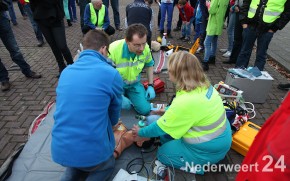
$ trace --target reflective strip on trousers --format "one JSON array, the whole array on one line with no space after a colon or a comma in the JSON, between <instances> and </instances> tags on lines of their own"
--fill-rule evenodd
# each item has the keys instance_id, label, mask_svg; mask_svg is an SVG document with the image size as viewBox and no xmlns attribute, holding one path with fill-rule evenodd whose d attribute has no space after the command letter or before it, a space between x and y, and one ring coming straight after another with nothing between
<instances>
[{"instance_id":1,"label":"reflective strip on trousers","mask_svg":"<svg viewBox=\"0 0 290 181\"><path fill-rule=\"evenodd\" d=\"M281 14L281 12L274 12L268 11L264 11L264 15L271 16L280 16ZM249 11L250 12L255 14L257 9L251 8L250 6Z\"/></svg>"},{"instance_id":2,"label":"reflective strip on trousers","mask_svg":"<svg viewBox=\"0 0 290 181\"><path fill-rule=\"evenodd\" d=\"M225 124L220 128L214 132L206 135L194 138L183 138L184 141L190 144L197 144L209 141L217 137L222 134L225 130L226 129L226 125L227 125L225 121Z\"/></svg>"},{"instance_id":3,"label":"reflective strip on trousers","mask_svg":"<svg viewBox=\"0 0 290 181\"><path fill-rule=\"evenodd\" d=\"M225 112L224 112L217 121L211 124L212 125L202 126L194 126L190 128L188 132L196 131L197 132L207 131L211 130L215 128L219 125L225 120L225 116L226 116Z\"/></svg>"}]
</instances>

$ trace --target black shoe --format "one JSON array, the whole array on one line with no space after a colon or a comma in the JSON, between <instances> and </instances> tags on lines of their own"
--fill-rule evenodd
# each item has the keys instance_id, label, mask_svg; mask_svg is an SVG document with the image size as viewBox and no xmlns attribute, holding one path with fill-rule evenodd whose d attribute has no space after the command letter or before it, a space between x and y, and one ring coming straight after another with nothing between
<instances>
[{"instance_id":1,"label":"black shoe","mask_svg":"<svg viewBox=\"0 0 290 181\"><path fill-rule=\"evenodd\" d=\"M209 67L208 62L202 62L202 67L204 71L208 71L209 69Z\"/></svg>"},{"instance_id":2,"label":"black shoe","mask_svg":"<svg viewBox=\"0 0 290 181\"><path fill-rule=\"evenodd\" d=\"M177 27L172 30L175 32L182 30L181 29L181 27Z\"/></svg>"},{"instance_id":3,"label":"black shoe","mask_svg":"<svg viewBox=\"0 0 290 181\"><path fill-rule=\"evenodd\" d=\"M6 91L10 90L11 85L9 81L5 82L2 82L1 85L1 89L2 91Z\"/></svg>"},{"instance_id":4,"label":"black shoe","mask_svg":"<svg viewBox=\"0 0 290 181\"><path fill-rule=\"evenodd\" d=\"M209 58L208 64L215 64L215 56L213 56Z\"/></svg>"},{"instance_id":5,"label":"black shoe","mask_svg":"<svg viewBox=\"0 0 290 181\"><path fill-rule=\"evenodd\" d=\"M68 18L67 21L69 27L73 25L72 24L70 20Z\"/></svg>"},{"instance_id":6,"label":"black shoe","mask_svg":"<svg viewBox=\"0 0 290 181\"><path fill-rule=\"evenodd\" d=\"M31 71L29 74L25 74L25 75L27 78L38 79L42 77L41 75L35 72Z\"/></svg>"},{"instance_id":7,"label":"black shoe","mask_svg":"<svg viewBox=\"0 0 290 181\"><path fill-rule=\"evenodd\" d=\"M183 36L178 39L181 40L185 39L185 36Z\"/></svg>"},{"instance_id":8,"label":"black shoe","mask_svg":"<svg viewBox=\"0 0 290 181\"><path fill-rule=\"evenodd\" d=\"M284 90L290 90L290 83L286 84L279 84L278 87L279 89Z\"/></svg>"},{"instance_id":9,"label":"black shoe","mask_svg":"<svg viewBox=\"0 0 290 181\"><path fill-rule=\"evenodd\" d=\"M42 47L44 43L44 41L42 40L38 40L38 44L37 45L38 47Z\"/></svg>"},{"instance_id":10,"label":"black shoe","mask_svg":"<svg viewBox=\"0 0 290 181\"><path fill-rule=\"evenodd\" d=\"M224 64L235 64L236 62L229 60L221 62Z\"/></svg>"}]
</instances>

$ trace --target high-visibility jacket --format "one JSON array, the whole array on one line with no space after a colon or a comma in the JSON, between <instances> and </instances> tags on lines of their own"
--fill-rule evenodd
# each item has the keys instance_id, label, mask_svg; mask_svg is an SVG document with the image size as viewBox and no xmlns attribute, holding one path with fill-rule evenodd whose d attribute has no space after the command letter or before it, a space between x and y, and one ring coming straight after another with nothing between
<instances>
[{"instance_id":1,"label":"high-visibility jacket","mask_svg":"<svg viewBox=\"0 0 290 181\"><path fill-rule=\"evenodd\" d=\"M132 57L127 44L124 39L113 42L113 43L110 44L109 49L110 53L109 57L116 66L116 68L119 72L123 79L124 83L129 84L133 84L140 81L140 74L144 66L149 67L154 65L154 61L153 61L149 46L147 43L142 54L140 55L135 55L134 59Z\"/></svg>"},{"instance_id":2,"label":"high-visibility jacket","mask_svg":"<svg viewBox=\"0 0 290 181\"><path fill-rule=\"evenodd\" d=\"M94 8L92 3L89 3L90 7L90 13L91 17L90 20L92 23L98 27L102 27L103 23L104 25L105 11L105 5L102 5L101 9L99 9L98 14L98 19L96 13L96 12Z\"/></svg>"},{"instance_id":3,"label":"high-visibility jacket","mask_svg":"<svg viewBox=\"0 0 290 181\"><path fill-rule=\"evenodd\" d=\"M175 139L183 138L184 141L191 144L197 144L209 141L217 137L223 133L226 129L226 123L227 119L225 113L222 101L217 91L211 86L208 88L197 88L189 92L183 91L178 91L174 100L169 108L161 118L157 120L157 125L165 132Z\"/></svg>"},{"instance_id":4,"label":"high-visibility jacket","mask_svg":"<svg viewBox=\"0 0 290 181\"><path fill-rule=\"evenodd\" d=\"M280 17L281 14L284 10L284 5L287 0L268 0L267 4L264 7L263 4L261 8L264 9L263 16L263 21L266 23L271 23L273 22ZM256 12L258 7L260 3L260 0L252 0L248 13L248 18L252 18L254 17L256 13L260 13L258 12Z\"/></svg>"}]
</instances>

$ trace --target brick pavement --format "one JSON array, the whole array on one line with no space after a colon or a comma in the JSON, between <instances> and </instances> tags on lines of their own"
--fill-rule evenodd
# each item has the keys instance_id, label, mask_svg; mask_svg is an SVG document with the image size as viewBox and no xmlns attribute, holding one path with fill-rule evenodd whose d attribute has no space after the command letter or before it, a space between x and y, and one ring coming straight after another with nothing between
<instances>
[{"instance_id":1,"label":"brick pavement","mask_svg":"<svg viewBox=\"0 0 290 181\"><path fill-rule=\"evenodd\" d=\"M26 142L28 130L31 123L40 113L47 103L55 99L55 88L57 84L57 80L58 70L56 62L52 53L47 43L42 48L36 47L37 42L31 26L29 20L23 20L16 5L14 5L17 15L18 25L12 27L19 46L25 58L35 71L41 72L43 78L36 80L26 79L19 70L13 70L9 71L9 75L12 86L10 91L6 92L0 92L0 166L4 162L13 151L21 144ZM253 122L262 125L265 121L274 111L280 104L286 92L277 89L277 84L286 81L284 77L267 64L265 70L269 72L275 80L265 104L255 104L257 114ZM74 23L72 27L66 27L66 33L68 45L73 55L74 55L78 48L82 38L79 23ZM210 70L207 74L213 85L221 80L225 80L226 72L223 67L228 68L230 67L221 63L223 59L221 53L217 52L217 65L210 65ZM162 79L166 81L166 91L158 95L154 102L168 102L174 93L174 88L173 84L169 82L167 74L158 74ZM7 51L0 41L0 55L3 62L6 66L6 68L10 68L13 64ZM230 163L241 163L243 157L234 151L231 150L228 155ZM213 175L197 176L197 180L224 180L225 176L212 174ZM120 0L121 25L124 25L125 9L126 5L132 0ZM182 44L190 48L190 45L176 40L180 36L180 32L173 32L173 39L170 39L171 43L176 44ZM155 30L152 35L154 40L158 34L157 27L157 16L158 8L156 4L152 4L155 14ZM224 48L227 44L227 38L225 32L219 39L218 44L218 48ZM124 31L120 32L116 31L116 35L112 36L112 40L120 39L124 37ZM226 174L229 180L234 180L236 173L232 172ZM174 9L174 15L173 26L175 26L177 17L177 9ZM112 14L112 8L109 8L111 21L113 23ZM252 60L255 53L253 52Z\"/></svg>"}]
</instances>

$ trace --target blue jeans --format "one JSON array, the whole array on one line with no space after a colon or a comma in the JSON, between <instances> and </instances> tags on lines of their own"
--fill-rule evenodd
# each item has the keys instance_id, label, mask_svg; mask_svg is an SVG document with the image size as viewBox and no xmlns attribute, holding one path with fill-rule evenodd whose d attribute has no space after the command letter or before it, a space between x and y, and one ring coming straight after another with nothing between
<instances>
[{"instance_id":1,"label":"blue jeans","mask_svg":"<svg viewBox=\"0 0 290 181\"><path fill-rule=\"evenodd\" d=\"M164 25L166 13L167 11L167 31L171 31L172 18L173 12L173 3L161 3L161 15L160 26L160 30L161 32L164 31Z\"/></svg>"},{"instance_id":2,"label":"blue jeans","mask_svg":"<svg viewBox=\"0 0 290 181\"><path fill-rule=\"evenodd\" d=\"M211 57L215 56L217 47L217 43L218 37L217 35L206 35L206 37L204 43L205 49L204 62L208 62L210 57Z\"/></svg>"},{"instance_id":3,"label":"blue jeans","mask_svg":"<svg viewBox=\"0 0 290 181\"><path fill-rule=\"evenodd\" d=\"M197 23L196 21L195 26L195 32L196 32L194 36L193 42L194 42L201 36L202 32L202 23Z\"/></svg>"},{"instance_id":4,"label":"blue jeans","mask_svg":"<svg viewBox=\"0 0 290 181\"><path fill-rule=\"evenodd\" d=\"M88 176L86 179L86 181L96 181L101 180L99 181L104 181L108 180L112 173L113 173L115 165L115 160L114 156L111 156L109 159L104 162L103 162L98 165L90 167L77 168L67 167L61 179L61 181L78 181L83 175L88 174Z\"/></svg>"},{"instance_id":5,"label":"blue jeans","mask_svg":"<svg viewBox=\"0 0 290 181\"><path fill-rule=\"evenodd\" d=\"M243 29L243 41L241 51L239 55L235 66L238 67L242 67L246 68L248 66L253 47L256 40L257 38L257 45L256 60L254 66L258 67L260 71L263 71L267 56L267 50L272 38L274 33L268 32L262 33L258 33L256 29L253 27L248 26L247 28Z\"/></svg>"},{"instance_id":6,"label":"blue jeans","mask_svg":"<svg viewBox=\"0 0 290 181\"><path fill-rule=\"evenodd\" d=\"M9 20L5 14L5 12L3 11L1 12L0 13L0 37L7 50L9 51L11 59L19 66L23 74L27 75L31 72L29 64L25 61L23 56L22 53L21 53L16 41L12 30L10 24ZM0 82L5 82L9 81L8 75L8 71L7 70L1 61L1 58L0 61Z\"/></svg>"},{"instance_id":7,"label":"blue jeans","mask_svg":"<svg viewBox=\"0 0 290 181\"><path fill-rule=\"evenodd\" d=\"M183 25L182 28L182 36L189 37L190 39L191 30L191 26L194 19L195 18L191 18L189 23L187 25Z\"/></svg>"},{"instance_id":8,"label":"blue jeans","mask_svg":"<svg viewBox=\"0 0 290 181\"><path fill-rule=\"evenodd\" d=\"M114 18L115 27L118 28L120 26L120 22L119 7L119 0L110 0L111 5L113 10ZM109 8L109 0L103 0L103 4L108 8Z\"/></svg>"},{"instance_id":9,"label":"blue jeans","mask_svg":"<svg viewBox=\"0 0 290 181\"><path fill-rule=\"evenodd\" d=\"M229 15L229 23L227 28L228 40L228 51L232 52L234 39L235 22L236 18L234 17L236 17L236 13L234 13L230 12Z\"/></svg>"},{"instance_id":10,"label":"blue jeans","mask_svg":"<svg viewBox=\"0 0 290 181\"><path fill-rule=\"evenodd\" d=\"M35 22L33 18L33 14L31 10L30 5L29 3L28 3L24 5L23 8L27 15L31 23L36 36L37 40L42 41L43 41L43 38L42 33L39 27L36 22Z\"/></svg>"},{"instance_id":11,"label":"blue jeans","mask_svg":"<svg viewBox=\"0 0 290 181\"><path fill-rule=\"evenodd\" d=\"M77 20L76 11L76 5L75 0L69 0L68 6L69 12L71 19L72 20Z\"/></svg>"},{"instance_id":12,"label":"blue jeans","mask_svg":"<svg viewBox=\"0 0 290 181\"><path fill-rule=\"evenodd\" d=\"M14 9L12 0L10 0L10 4L8 6L9 15L11 20L13 24L17 24L16 17Z\"/></svg>"}]
</instances>

